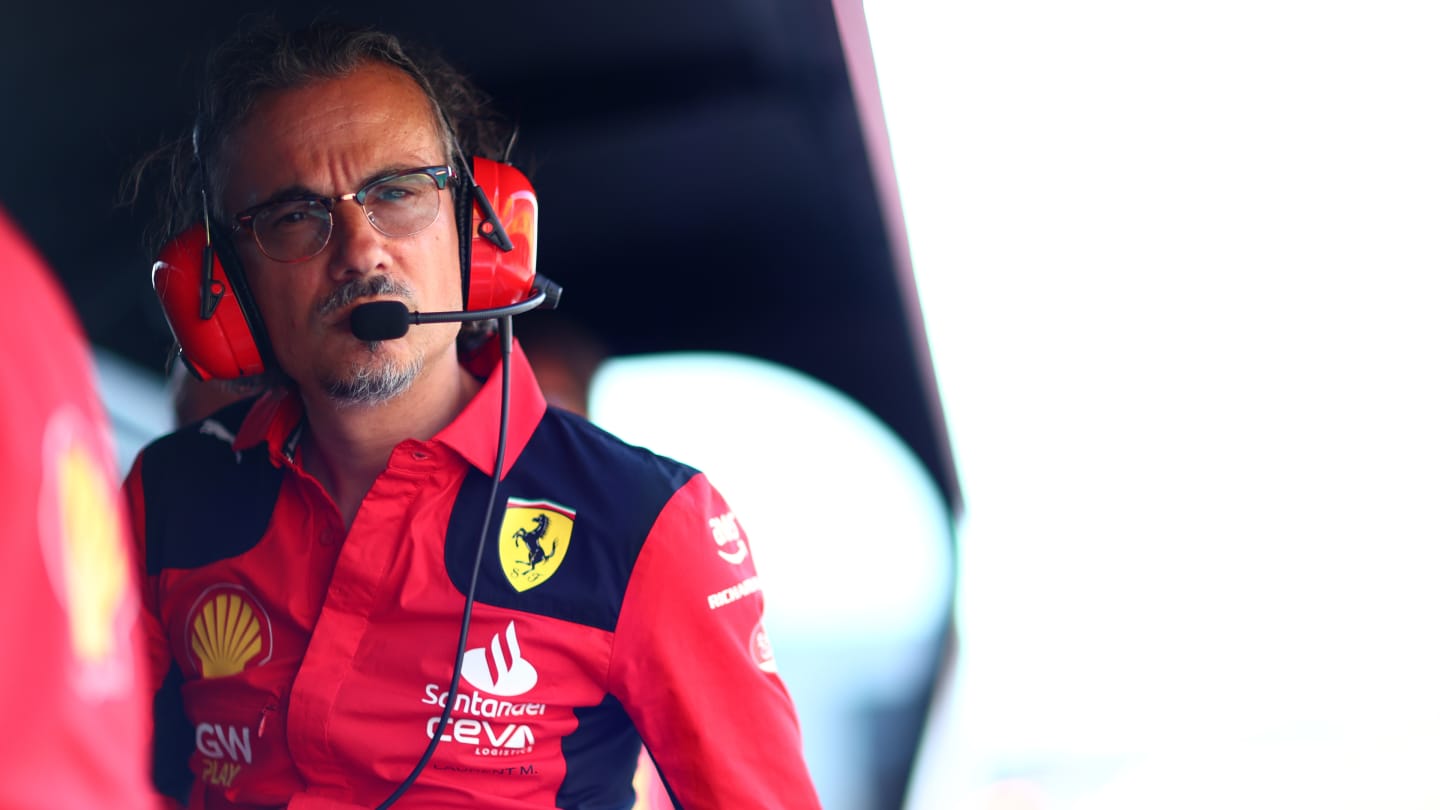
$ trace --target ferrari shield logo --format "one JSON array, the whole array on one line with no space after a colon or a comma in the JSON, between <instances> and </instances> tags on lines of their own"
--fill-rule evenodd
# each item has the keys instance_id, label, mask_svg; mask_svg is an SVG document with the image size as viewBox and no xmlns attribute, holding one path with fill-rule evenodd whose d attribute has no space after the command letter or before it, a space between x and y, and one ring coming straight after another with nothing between
<instances>
[{"instance_id":1,"label":"ferrari shield logo","mask_svg":"<svg viewBox=\"0 0 1440 810\"><path fill-rule=\"evenodd\" d=\"M574 510L551 502L510 498L507 503L499 540L499 551L501 566L508 581L518 593L537 586L549 579L562 563L569 546L575 515Z\"/></svg>"}]
</instances>

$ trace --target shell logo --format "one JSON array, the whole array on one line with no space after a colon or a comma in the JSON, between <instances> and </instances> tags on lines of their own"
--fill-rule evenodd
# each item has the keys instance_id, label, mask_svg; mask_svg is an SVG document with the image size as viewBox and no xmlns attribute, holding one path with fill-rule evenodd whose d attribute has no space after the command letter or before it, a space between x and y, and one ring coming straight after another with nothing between
<instances>
[{"instance_id":1,"label":"shell logo","mask_svg":"<svg viewBox=\"0 0 1440 810\"><path fill-rule=\"evenodd\" d=\"M119 525L112 493L106 488L106 477L90 453L82 446L72 446L60 459L59 472L66 571L72 572L68 582L71 611L71 632L78 656L84 661L95 662L114 654L117 638L114 628L114 617L125 592L127 568L119 540Z\"/></svg>"},{"instance_id":2,"label":"shell logo","mask_svg":"<svg viewBox=\"0 0 1440 810\"><path fill-rule=\"evenodd\" d=\"M269 660L273 649L273 631L269 617L257 600L241 586L225 584L212 586L201 593L187 621L192 663L203 678L218 678L238 674L248 668L262 664Z\"/></svg>"},{"instance_id":3,"label":"shell logo","mask_svg":"<svg viewBox=\"0 0 1440 810\"><path fill-rule=\"evenodd\" d=\"M43 468L38 523L47 573L67 617L75 670L72 674L78 692L90 699L103 699L130 689L133 669L129 639L137 610L120 509L106 446L90 421L75 408L61 408L49 418L43 440Z\"/></svg>"}]
</instances>

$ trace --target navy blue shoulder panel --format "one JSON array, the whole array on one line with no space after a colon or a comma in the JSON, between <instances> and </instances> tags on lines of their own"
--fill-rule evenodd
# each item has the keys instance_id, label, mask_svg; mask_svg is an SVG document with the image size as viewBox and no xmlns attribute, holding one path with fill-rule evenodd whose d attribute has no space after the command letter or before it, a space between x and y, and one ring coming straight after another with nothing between
<instances>
[{"instance_id":1,"label":"navy blue shoulder panel","mask_svg":"<svg viewBox=\"0 0 1440 810\"><path fill-rule=\"evenodd\" d=\"M626 443L577 416L554 408L548 410L519 458L501 484L483 555L481 579L476 596L479 602L536 613L613 632L633 566L658 515L677 490L698 473L695 469ZM512 537L500 537L507 501L512 498L527 501L548 501L575 513L569 545L561 563L549 578L521 592L504 577L499 547L519 542ZM447 531L445 558L451 580L462 594L468 587L492 478L473 469L461 485Z\"/></svg>"},{"instance_id":2,"label":"navy blue shoulder panel","mask_svg":"<svg viewBox=\"0 0 1440 810\"><path fill-rule=\"evenodd\" d=\"M263 442L237 457L230 444L254 399L228 405L211 417L156 440L144 449L141 468L146 528L146 570L152 576L165 569L194 569L244 552L258 544L269 524L284 474L269 461L268 448ZM219 435L216 424L229 436Z\"/></svg>"}]
</instances>

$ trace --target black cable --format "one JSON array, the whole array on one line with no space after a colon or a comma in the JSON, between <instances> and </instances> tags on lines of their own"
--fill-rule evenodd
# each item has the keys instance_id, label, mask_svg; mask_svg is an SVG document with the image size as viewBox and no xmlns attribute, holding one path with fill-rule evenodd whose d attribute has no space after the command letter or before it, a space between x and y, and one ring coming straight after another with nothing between
<instances>
[{"instance_id":1,"label":"black cable","mask_svg":"<svg viewBox=\"0 0 1440 810\"><path fill-rule=\"evenodd\" d=\"M386 800L378 806L376 810L387 810L414 784L437 748L454 706L466 648L471 617L489 527L497 497L504 464L510 405L512 328L512 318L507 316L498 319L502 375L500 427L496 457L484 520L468 588L452 675L445 705L428 747L409 775Z\"/></svg>"}]
</instances>

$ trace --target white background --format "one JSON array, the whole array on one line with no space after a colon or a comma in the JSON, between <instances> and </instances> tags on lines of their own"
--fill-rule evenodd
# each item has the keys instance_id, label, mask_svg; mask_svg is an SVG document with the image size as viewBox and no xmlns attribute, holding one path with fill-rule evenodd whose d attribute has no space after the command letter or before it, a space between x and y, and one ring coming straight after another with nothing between
<instances>
[{"instance_id":1,"label":"white background","mask_svg":"<svg viewBox=\"0 0 1440 810\"><path fill-rule=\"evenodd\" d=\"M894 0L866 6L917 277L969 510L962 532L960 617L965 655L947 725L936 731L916 806L989 806L1003 795L1020 806L1376 806L1440 806L1435 754L1440 751L1440 519L1440 396L1437 392L1437 237L1440 227L1440 17L1430 4L1399 2L1025 2L944 4Z\"/></svg>"}]
</instances>

